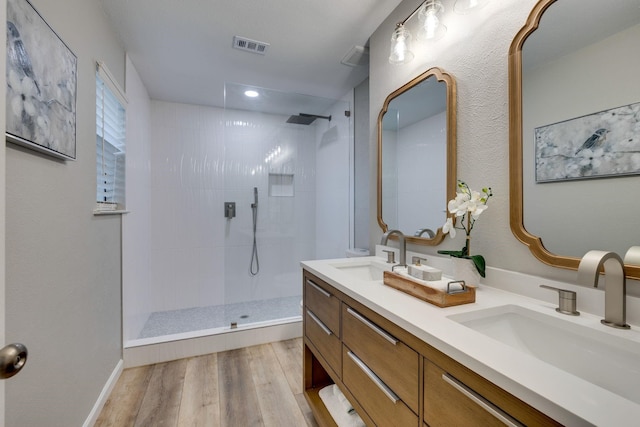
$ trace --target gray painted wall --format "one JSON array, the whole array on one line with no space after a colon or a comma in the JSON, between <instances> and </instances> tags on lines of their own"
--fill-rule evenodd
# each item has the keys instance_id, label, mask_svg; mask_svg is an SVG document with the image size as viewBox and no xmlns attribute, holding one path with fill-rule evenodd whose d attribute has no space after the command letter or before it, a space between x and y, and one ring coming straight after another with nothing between
<instances>
[{"instance_id":1,"label":"gray painted wall","mask_svg":"<svg viewBox=\"0 0 640 427\"><path fill-rule=\"evenodd\" d=\"M95 60L103 59L124 88L124 50L109 25L97 1L75 0L55 1L31 0L38 11L78 58L77 136L77 161L64 162L9 144L6 151L6 333L8 342L19 341L27 345L30 352L29 360L23 372L6 382L6 426L80 426L85 422L102 389L121 357L121 218L117 216L95 217L92 213L95 201ZM3 42L1 55L6 56Z\"/></svg>"}]
</instances>

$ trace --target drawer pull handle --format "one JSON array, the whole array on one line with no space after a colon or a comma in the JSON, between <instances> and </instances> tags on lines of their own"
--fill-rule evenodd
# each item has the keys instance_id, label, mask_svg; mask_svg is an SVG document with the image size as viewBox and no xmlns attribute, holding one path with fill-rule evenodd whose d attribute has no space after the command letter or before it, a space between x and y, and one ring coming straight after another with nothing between
<instances>
[{"instance_id":1,"label":"drawer pull handle","mask_svg":"<svg viewBox=\"0 0 640 427\"><path fill-rule=\"evenodd\" d=\"M312 312L307 309L307 313L318 325L327 335L332 335L331 331L328 327L324 325L322 321L318 318Z\"/></svg>"},{"instance_id":2,"label":"drawer pull handle","mask_svg":"<svg viewBox=\"0 0 640 427\"><path fill-rule=\"evenodd\" d=\"M361 360L353 353L350 351L348 351L348 355L356 364L380 389L394 404L400 400L398 396Z\"/></svg>"},{"instance_id":3,"label":"drawer pull handle","mask_svg":"<svg viewBox=\"0 0 640 427\"><path fill-rule=\"evenodd\" d=\"M474 402L507 426L514 427L522 427L523 425L474 391L468 388L465 384L445 373L446 374L442 374L442 379Z\"/></svg>"},{"instance_id":4,"label":"drawer pull handle","mask_svg":"<svg viewBox=\"0 0 640 427\"><path fill-rule=\"evenodd\" d=\"M352 309L347 307L347 312L363 323L393 345L397 345L398 340L396 339L364 317Z\"/></svg>"},{"instance_id":5,"label":"drawer pull handle","mask_svg":"<svg viewBox=\"0 0 640 427\"><path fill-rule=\"evenodd\" d=\"M316 284L312 281L308 279L307 278L306 282L315 289L326 297L329 298L331 297L331 294Z\"/></svg>"}]
</instances>

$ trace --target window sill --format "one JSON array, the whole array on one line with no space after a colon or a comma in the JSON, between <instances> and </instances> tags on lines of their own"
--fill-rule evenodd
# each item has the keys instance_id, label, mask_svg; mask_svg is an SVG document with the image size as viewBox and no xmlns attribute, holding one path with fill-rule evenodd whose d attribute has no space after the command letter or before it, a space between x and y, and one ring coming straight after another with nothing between
<instances>
[{"instance_id":1,"label":"window sill","mask_svg":"<svg viewBox=\"0 0 640 427\"><path fill-rule=\"evenodd\" d=\"M94 216L113 215L120 215L129 213L131 211L126 210L122 210L104 211L94 210L93 213Z\"/></svg>"}]
</instances>

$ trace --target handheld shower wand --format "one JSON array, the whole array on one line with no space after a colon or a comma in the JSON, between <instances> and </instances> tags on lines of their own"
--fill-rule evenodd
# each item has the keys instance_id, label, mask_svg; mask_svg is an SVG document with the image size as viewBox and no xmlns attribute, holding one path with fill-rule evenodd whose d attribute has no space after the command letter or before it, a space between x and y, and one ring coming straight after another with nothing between
<instances>
[{"instance_id":1,"label":"handheld shower wand","mask_svg":"<svg viewBox=\"0 0 640 427\"><path fill-rule=\"evenodd\" d=\"M254 187L254 203L252 204L251 205L252 208L257 208L258 204L258 191L257 187Z\"/></svg>"},{"instance_id":2,"label":"handheld shower wand","mask_svg":"<svg viewBox=\"0 0 640 427\"><path fill-rule=\"evenodd\" d=\"M254 201L251 205L253 216L253 245L250 265L249 272L251 276L256 276L259 272L259 264L257 244L256 236L257 228L258 199L258 191L257 187L254 187Z\"/></svg>"}]
</instances>

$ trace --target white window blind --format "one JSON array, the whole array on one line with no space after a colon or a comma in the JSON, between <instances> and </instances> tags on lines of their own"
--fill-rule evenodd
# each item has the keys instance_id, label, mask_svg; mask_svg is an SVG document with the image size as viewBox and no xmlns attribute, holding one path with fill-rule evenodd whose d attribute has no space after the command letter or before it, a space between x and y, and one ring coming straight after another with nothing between
<instances>
[{"instance_id":1,"label":"white window blind","mask_svg":"<svg viewBox=\"0 0 640 427\"><path fill-rule=\"evenodd\" d=\"M126 98L111 75L102 63L98 63L96 77L96 165L97 187L96 199L98 203L116 204L118 209L125 209L125 173L126 111Z\"/></svg>"}]
</instances>

